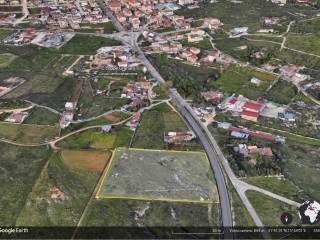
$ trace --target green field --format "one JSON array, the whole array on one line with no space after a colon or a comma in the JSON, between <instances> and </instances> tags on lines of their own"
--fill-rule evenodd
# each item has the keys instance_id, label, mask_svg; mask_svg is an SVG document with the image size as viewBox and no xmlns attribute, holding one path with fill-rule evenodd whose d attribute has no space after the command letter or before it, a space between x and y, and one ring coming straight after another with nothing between
<instances>
[{"instance_id":1,"label":"green field","mask_svg":"<svg viewBox=\"0 0 320 240\"><path fill-rule=\"evenodd\" d=\"M276 76L271 74L258 71L247 68L242 68L235 65L231 65L226 71L226 72L221 75L222 76L211 85L215 86L218 89L228 94L240 94L250 99L255 100L263 96L266 90L276 78ZM262 81L260 85L258 86L250 82L252 77L255 77Z\"/></svg>"},{"instance_id":2,"label":"green field","mask_svg":"<svg viewBox=\"0 0 320 240\"><path fill-rule=\"evenodd\" d=\"M43 108L35 107L35 108L31 110L30 114L31 114L24 122L24 124L28 124L45 125L54 125L58 124L60 116L59 115L48 110Z\"/></svg>"},{"instance_id":3,"label":"green field","mask_svg":"<svg viewBox=\"0 0 320 240\"><path fill-rule=\"evenodd\" d=\"M99 48L109 46L115 46L120 45L122 44L118 41L108 38L92 36L77 34L73 37L73 38L62 47L59 52L64 54L85 55L94 55Z\"/></svg>"},{"instance_id":4,"label":"green field","mask_svg":"<svg viewBox=\"0 0 320 240\"><path fill-rule=\"evenodd\" d=\"M166 149L170 148L176 149L195 150L202 149L198 142L194 140L188 143L176 144L172 146L168 146L164 141L164 135L171 131L183 132L188 131L188 127L179 115L173 111L170 107L165 104L162 104L155 107L150 110L143 113L141 121L136 131L133 142L132 147L138 148L153 149Z\"/></svg>"},{"instance_id":5,"label":"green field","mask_svg":"<svg viewBox=\"0 0 320 240\"><path fill-rule=\"evenodd\" d=\"M0 40L4 39L5 38L11 34L12 34L12 30L8 30L0 29Z\"/></svg>"},{"instance_id":6,"label":"green field","mask_svg":"<svg viewBox=\"0 0 320 240\"><path fill-rule=\"evenodd\" d=\"M119 126L114 128L111 133L103 133L100 128L88 130L75 134L65 139L58 143L58 147L69 149L111 149L117 147L128 147L132 136L132 131L128 128L123 126Z\"/></svg>"},{"instance_id":7,"label":"green field","mask_svg":"<svg viewBox=\"0 0 320 240\"><path fill-rule=\"evenodd\" d=\"M204 39L204 40L197 42L191 43L193 42L187 42L189 41L185 40L180 41L183 46L188 47L194 47L198 48L202 50L211 50L213 49L209 39L207 38Z\"/></svg>"},{"instance_id":8,"label":"green field","mask_svg":"<svg viewBox=\"0 0 320 240\"><path fill-rule=\"evenodd\" d=\"M252 191L247 191L246 194L249 200L257 212L263 223L267 226L283 226L283 224L280 219L281 215L285 212L292 214L293 218L292 226L297 226L301 225L300 220L298 214L298 209L294 206L289 205L280 201L267 196L261 193L256 192Z\"/></svg>"},{"instance_id":9,"label":"green field","mask_svg":"<svg viewBox=\"0 0 320 240\"><path fill-rule=\"evenodd\" d=\"M286 45L287 47L313 54L320 55L320 34L300 35L290 34L287 36L287 40Z\"/></svg>"},{"instance_id":10,"label":"green field","mask_svg":"<svg viewBox=\"0 0 320 240\"><path fill-rule=\"evenodd\" d=\"M0 122L0 138L4 138L8 140L15 141L19 143L43 143L45 142L53 139L59 135L59 130L57 127L51 126L38 125L18 124L14 124L10 123Z\"/></svg>"},{"instance_id":11,"label":"green field","mask_svg":"<svg viewBox=\"0 0 320 240\"><path fill-rule=\"evenodd\" d=\"M15 55L8 53L2 53L4 54L0 54L0 68L2 68L8 66L16 57Z\"/></svg>"},{"instance_id":12,"label":"green field","mask_svg":"<svg viewBox=\"0 0 320 240\"><path fill-rule=\"evenodd\" d=\"M120 200L96 200L90 205L88 213L84 219L83 226L161 226L175 227L192 226L214 226L219 225L219 217L218 206L214 204L209 204L175 203L152 201ZM135 237L133 236L127 235L124 238L130 239Z\"/></svg>"},{"instance_id":13,"label":"green field","mask_svg":"<svg viewBox=\"0 0 320 240\"><path fill-rule=\"evenodd\" d=\"M17 56L7 67L4 67L0 73L0 78L5 79L11 77L21 77L27 80L25 83L6 95L6 99L25 99L60 110L64 109L64 103L69 100L70 97L76 84L76 79L63 76L62 74L74 61L78 57L74 56L63 56L57 53L57 51L52 49L47 49L37 48L33 46L15 47L17 46L0 46L0 53L6 53L8 52Z\"/></svg>"},{"instance_id":14,"label":"green field","mask_svg":"<svg viewBox=\"0 0 320 240\"><path fill-rule=\"evenodd\" d=\"M197 152L177 152L137 149L117 148L105 173L103 181L97 194L97 198L119 198L159 200L176 201L215 202L219 201L215 187L214 177L208 160L205 153Z\"/></svg>"},{"instance_id":15,"label":"green field","mask_svg":"<svg viewBox=\"0 0 320 240\"><path fill-rule=\"evenodd\" d=\"M279 177L272 176L270 177L258 176L256 177L251 177L243 179L242 180L248 183L259 187L265 189L282 196L298 202L303 202L306 198L302 189L300 189L290 181L286 179L279 178Z\"/></svg>"},{"instance_id":16,"label":"green field","mask_svg":"<svg viewBox=\"0 0 320 240\"><path fill-rule=\"evenodd\" d=\"M291 83L281 80L282 81L278 81L270 90L266 95L267 99L280 104L289 104L296 95L297 95L298 91L296 87Z\"/></svg>"},{"instance_id":17,"label":"green field","mask_svg":"<svg viewBox=\"0 0 320 240\"><path fill-rule=\"evenodd\" d=\"M0 157L0 176L1 182L0 189L2 194L0 200L0 224L3 226L14 226L20 212L25 205L26 200L47 159L50 157L50 150L45 147L28 148L18 147L1 142L0 147L1 156Z\"/></svg>"},{"instance_id":18,"label":"green field","mask_svg":"<svg viewBox=\"0 0 320 240\"><path fill-rule=\"evenodd\" d=\"M84 208L88 202L93 192L102 171L110 155L110 152L75 152L57 152L52 155L49 161L48 167L44 171L27 200L25 208L21 212L17 221L17 225L28 226L76 226L80 218ZM55 197L54 186L64 193L64 198Z\"/></svg>"}]
</instances>

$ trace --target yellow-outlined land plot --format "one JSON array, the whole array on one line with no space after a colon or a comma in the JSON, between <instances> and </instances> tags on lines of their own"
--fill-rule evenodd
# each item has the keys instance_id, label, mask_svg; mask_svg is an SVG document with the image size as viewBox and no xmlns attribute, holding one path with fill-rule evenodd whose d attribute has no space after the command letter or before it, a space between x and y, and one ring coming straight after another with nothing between
<instances>
[{"instance_id":1,"label":"yellow-outlined land plot","mask_svg":"<svg viewBox=\"0 0 320 240\"><path fill-rule=\"evenodd\" d=\"M96 195L96 199L125 199L132 200L155 201L176 202L187 203L210 204L219 204L219 197L217 189L215 182L214 183L214 189L210 189L214 192L214 199L206 200L208 199L202 199L198 200L194 199L172 198L168 197L152 197L148 196L144 197L140 196L129 196L130 192L126 197L126 194L120 195L103 195L103 188L109 183L105 181L109 175L116 157L116 152L124 151L128 150L129 151L137 151L153 152L168 153L168 155L173 154L192 154L196 155L201 156L205 158L209 168L211 169L209 160L206 153L198 151L173 151L145 149L135 148L116 148L112 153L112 155L107 167L104 172L99 188ZM195 159L196 161L200 159Z\"/></svg>"}]
</instances>

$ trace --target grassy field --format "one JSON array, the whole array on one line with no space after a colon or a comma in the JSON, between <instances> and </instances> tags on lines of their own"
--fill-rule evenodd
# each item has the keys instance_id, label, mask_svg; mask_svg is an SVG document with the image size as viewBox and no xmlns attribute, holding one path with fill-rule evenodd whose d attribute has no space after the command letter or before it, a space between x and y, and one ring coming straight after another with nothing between
<instances>
[{"instance_id":1,"label":"grassy field","mask_svg":"<svg viewBox=\"0 0 320 240\"><path fill-rule=\"evenodd\" d=\"M289 104L293 98L297 95L298 91L296 87L292 84L288 82L284 81L278 81L270 90L266 95L267 99L268 99L277 103L282 104Z\"/></svg>"},{"instance_id":2,"label":"grassy field","mask_svg":"<svg viewBox=\"0 0 320 240\"><path fill-rule=\"evenodd\" d=\"M116 198L127 197L132 199L139 198L164 199L196 201L217 202L218 198L215 188L215 183L211 168L205 154L197 152L181 152L161 151L134 149L116 148L114 157L106 170L102 184L97 195L98 198ZM144 174L147 172L151 174Z\"/></svg>"},{"instance_id":3,"label":"grassy field","mask_svg":"<svg viewBox=\"0 0 320 240\"><path fill-rule=\"evenodd\" d=\"M96 95L94 96L90 87L88 83L85 83L83 92L82 93L80 97L78 105L79 107L79 112L82 116L78 118L88 118L98 116L111 110L118 109L119 109L124 105L129 103L130 101L129 99L119 98L120 97L115 98L111 98L101 95Z\"/></svg>"},{"instance_id":4,"label":"grassy field","mask_svg":"<svg viewBox=\"0 0 320 240\"><path fill-rule=\"evenodd\" d=\"M189 143L181 144L182 145L177 144L172 146L168 146L164 141L164 135L171 131L188 131L188 127L185 123L177 113L173 112L171 108L165 104L162 104L150 110L143 113L141 121L139 126L136 131L132 146L132 147L136 148L155 149L166 149L171 148L175 149L196 150L201 149L200 145L197 141L193 141Z\"/></svg>"},{"instance_id":5,"label":"grassy field","mask_svg":"<svg viewBox=\"0 0 320 240\"><path fill-rule=\"evenodd\" d=\"M120 45L122 44L118 41L111 39L102 37L90 36L86 35L76 34L70 41L61 48L59 52L64 54L85 55L91 55L95 54L98 49L102 47L109 46L115 46Z\"/></svg>"},{"instance_id":6,"label":"grassy field","mask_svg":"<svg viewBox=\"0 0 320 240\"><path fill-rule=\"evenodd\" d=\"M30 194L27 201L26 206L21 212L17 221L17 225L28 226L76 226L80 218L84 208L88 202L93 192L102 171L110 156L110 152L89 152L67 151L62 153L57 152L52 155L47 168L40 177L32 192ZM55 198L53 189L56 187L64 194L64 198Z\"/></svg>"},{"instance_id":7,"label":"grassy field","mask_svg":"<svg viewBox=\"0 0 320 240\"><path fill-rule=\"evenodd\" d=\"M279 200L274 199L267 196L261 193L256 192L252 191L247 191L246 194L249 200L257 212L263 223L267 226L283 226L283 225L280 219L282 213L287 212L291 214L292 214L293 218L292 226L296 226L300 225L299 222L300 222L298 214L298 209L295 207L279 201Z\"/></svg>"},{"instance_id":8,"label":"grassy field","mask_svg":"<svg viewBox=\"0 0 320 240\"><path fill-rule=\"evenodd\" d=\"M95 200L90 207L88 213L83 222L83 226L167 226L172 227L193 226L214 226L219 225L218 216L219 218L218 206L214 204L215 205L184 203L173 203L153 201L117 200ZM125 238L131 239L133 236L128 235Z\"/></svg>"},{"instance_id":9,"label":"grassy field","mask_svg":"<svg viewBox=\"0 0 320 240\"><path fill-rule=\"evenodd\" d=\"M209 39L207 38L204 39L204 40L197 42L191 43L193 42L187 42L189 41L185 40L180 41L183 46L188 47L194 47L204 50L211 50L213 49Z\"/></svg>"},{"instance_id":10,"label":"grassy field","mask_svg":"<svg viewBox=\"0 0 320 240\"><path fill-rule=\"evenodd\" d=\"M231 65L226 71L226 72L221 75L222 76L211 85L215 86L218 89L228 94L240 94L250 99L257 99L262 96L263 96L266 90L276 78L277 76L266 73L254 70L247 68L242 68L235 65ZM263 82L258 86L250 82L252 77L257 78Z\"/></svg>"},{"instance_id":11,"label":"grassy field","mask_svg":"<svg viewBox=\"0 0 320 240\"><path fill-rule=\"evenodd\" d=\"M0 224L3 226L14 226L16 222L17 218L25 204L27 197L40 173L41 170L50 154L50 150L45 147L28 148L18 147L1 142L0 147L1 156L0 157L0 176L1 182L0 189L2 194L0 200Z\"/></svg>"},{"instance_id":12,"label":"grassy field","mask_svg":"<svg viewBox=\"0 0 320 240\"><path fill-rule=\"evenodd\" d=\"M305 195L304 194L302 189L300 189L290 181L289 180L273 176L274 177L270 177L259 176L255 177L251 177L242 179L244 181L248 183L262 188L295 201L299 202L303 202L303 200L307 199Z\"/></svg>"},{"instance_id":13,"label":"grassy field","mask_svg":"<svg viewBox=\"0 0 320 240\"><path fill-rule=\"evenodd\" d=\"M194 9L183 8L175 12L179 15L183 15L186 17L191 17L198 19L210 16L215 17L221 20L224 24L223 28L227 30L236 27L245 26L249 27L249 32L254 32L261 28L264 28L263 24L259 21L261 16L277 16L281 17L285 16L286 18L281 20L282 25L274 27L276 31L282 32L285 31L287 23L291 20L296 20L301 18L297 15L294 16L289 14L288 12L302 13L308 16L316 13L316 11L310 7L300 7L289 3L282 7L267 1L261 0L244 0L240 2L226 1L219 1L212 3L208 3L207 1L200 3L200 8Z\"/></svg>"},{"instance_id":14,"label":"grassy field","mask_svg":"<svg viewBox=\"0 0 320 240\"><path fill-rule=\"evenodd\" d=\"M19 77L25 78L27 81L22 85L11 92L4 98L9 99L25 99L60 110L64 109L64 103L69 100L70 97L76 84L76 80L74 78L62 76L62 74L77 57L75 56L61 56L56 50L37 48L33 46L26 46L22 47L12 46L0 46L0 53L10 53L18 56L11 63L0 72L0 78Z\"/></svg>"},{"instance_id":15,"label":"grassy field","mask_svg":"<svg viewBox=\"0 0 320 240\"><path fill-rule=\"evenodd\" d=\"M60 116L59 115L48 110L43 108L36 107L31 110L31 115L23 122L26 124L46 125L56 125L59 121Z\"/></svg>"},{"instance_id":16,"label":"grassy field","mask_svg":"<svg viewBox=\"0 0 320 240\"><path fill-rule=\"evenodd\" d=\"M320 55L320 34L300 35L290 34L287 36L287 40L286 45L287 47L302 51L309 53Z\"/></svg>"},{"instance_id":17,"label":"grassy field","mask_svg":"<svg viewBox=\"0 0 320 240\"><path fill-rule=\"evenodd\" d=\"M320 20L319 18L315 18L317 19L314 19L306 21L300 21L296 22L291 26L290 31L292 33L298 33L302 34L311 33L316 33L320 31Z\"/></svg>"},{"instance_id":18,"label":"grassy field","mask_svg":"<svg viewBox=\"0 0 320 240\"><path fill-rule=\"evenodd\" d=\"M58 136L59 134L59 130L58 128L53 126L35 125L20 124L16 124L1 122L0 125L0 138L3 138L20 143L42 143L46 141L51 140Z\"/></svg>"},{"instance_id":19,"label":"grassy field","mask_svg":"<svg viewBox=\"0 0 320 240\"><path fill-rule=\"evenodd\" d=\"M0 54L0 68L2 68L8 66L16 57L15 55L8 53L2 53L4 54Z\"/></svg>"},{"instance_id":20,"label":"grassy field","mask_svg":"<svg viewBox=\"0 0 320 240\"><path fill-rule=\"evenodd\" d=\"M132 131L128 128L124 126L119 126L114 128L111 133L103 133L100 128L96 129L87 130L73 135L62 141L58 143L58 146L62 148L71 149L109 149L117 147L128 147L132 136Z\"/></svg>"},{"instance_id":21,"label":"grassy field","mask_svg":"<svg viewBox=\"0 0 320 240\"><path fill-rule=\"evenodd\" d=\"M5 38L11 34L12 34L13 31L11 30L0 29L0 40L4 39Z\"/></svg>"}]
</instances>

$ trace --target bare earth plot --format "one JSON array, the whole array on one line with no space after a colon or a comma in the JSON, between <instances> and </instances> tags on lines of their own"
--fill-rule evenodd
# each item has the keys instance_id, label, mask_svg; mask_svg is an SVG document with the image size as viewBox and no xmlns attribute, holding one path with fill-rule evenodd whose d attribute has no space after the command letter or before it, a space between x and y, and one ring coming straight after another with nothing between
<instances>
[{"instance_id":1,"label":"bare earth plot","mask_svg":"<svg viewBox=\"0 0 320 240\"><path fill-rule=\"evenodd\" d=\"M121 198L147 200L160 200L165 201L211 203L218 202L218 194L217 196L215 181L205 154L201 152L183 152L155 150L133 149L117 148L114 153L109 165L104 174L104 178L97 194L97 198L105 198L109 199L116 198Z\"/></svg>"}]
</instances>

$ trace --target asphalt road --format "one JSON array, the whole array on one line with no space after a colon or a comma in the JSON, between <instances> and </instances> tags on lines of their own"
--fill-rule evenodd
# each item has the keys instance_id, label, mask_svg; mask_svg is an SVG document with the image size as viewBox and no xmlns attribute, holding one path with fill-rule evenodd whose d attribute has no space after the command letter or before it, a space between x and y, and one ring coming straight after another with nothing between
<instances>
[{"instance_id":1,"label":"asphalt road","mask_svg":"<svg viewBox=\"0 0 320 240\"><path fill-rule=\"evenodd\" d=\"M192 113L190 113L190 109L186 106L184 99L180 96L178 92L174 90L169 88L166 82L159 73L145 56L143 52L138 45L137 39L140 34L135 33L131 32L126 32L122 26L108 9L107 9L102 0L99 1L99 2L105 13L109 17L116 27L120 33L118 37L123 43L130 46L136 53L141 62L143 63L150 73L156 80L167 88L168 88L170 97L177 103L178 110L181 114L187 121L192 129L198 137L204 148L207 154L210 161L211 167L214 173L218 189L220 200L220 204L222 216L221 218L223 227L232 227L233 225L232 215L231 208L231 203L229 198L228 191L223 173L221 168L219 164L215 149L210 143L197 122L194 118ZM233 234L227 231L223 234L224 239L233 239Z\"/></svg>"}]
</instances>

